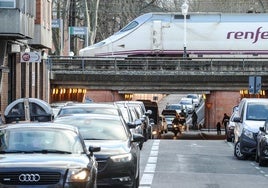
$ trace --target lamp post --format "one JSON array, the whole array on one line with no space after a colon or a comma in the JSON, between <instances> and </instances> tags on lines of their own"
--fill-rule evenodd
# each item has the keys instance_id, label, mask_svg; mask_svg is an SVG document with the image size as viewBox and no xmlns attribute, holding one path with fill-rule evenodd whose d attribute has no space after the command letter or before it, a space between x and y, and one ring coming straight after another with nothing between
<instances>
[{"instance_id":1,"label":"lamp post","mask_svg":"<svg viewBox=\"0 0 268 188\"><path fill-rule=\"evenodd\" d=\"M187 57L186 44L186 18L188 11L188 7L189 7L187 3L187 0L185 0L181 7L182 13L182 14L184 17L184 42L183 46L184 48L183 57L185 58Z\"/></svg>"}]
</instances>

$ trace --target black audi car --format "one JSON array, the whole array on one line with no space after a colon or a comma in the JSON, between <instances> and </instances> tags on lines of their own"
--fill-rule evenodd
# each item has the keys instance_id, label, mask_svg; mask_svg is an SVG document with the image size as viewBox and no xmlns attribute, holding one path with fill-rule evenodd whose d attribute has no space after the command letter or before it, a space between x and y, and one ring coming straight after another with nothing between
<instances>
[{"instance_id":1,"label":"black audi car","mask_svg":"<svg viewBox=\"0 0 268 188\"><path fill-rule=\"evenodd\" d=\"M84 139L86 145L101 146L101 151L95 154L98 165L98 169L97 186L105 186L122 187L120 186L135 188L139 188L140 166L140 150L137 143L144 141L144 137L140 134L135 134L130 132L129 128L124 122L121 116L116 115L90 114L72 114L74 115L58 116L53 122L73 125L78 127L81 134Z\"/></svg>"},{"instance_id":2,"label":"black audi car","mask_svg":"<svg viewBox=\"0 0 268 188\"><path fill-rule=\"evenodd\" d=\"M97 164L93 152L101 149L91 147L87 150L82 138L76 127L64 125L58 125L54 123L28 123L22 124L14 124L6 125L0 128L0 187L11 188L39 187L46 188L96 188L97 168Z\"/></svg>"},{"instance_id":3,"label":"black audi car","mask_svg":"<svg viewBox=\"0 0 268 188\"><path fill-rule=\"evenodd\" d=\"M259 166L264 166L268 161L268 119L267 119L264 124L264 126L260 126L259 130L260 130L257 135L257 145L255 159L259 164Z\"/></svg>"}]
</instances>

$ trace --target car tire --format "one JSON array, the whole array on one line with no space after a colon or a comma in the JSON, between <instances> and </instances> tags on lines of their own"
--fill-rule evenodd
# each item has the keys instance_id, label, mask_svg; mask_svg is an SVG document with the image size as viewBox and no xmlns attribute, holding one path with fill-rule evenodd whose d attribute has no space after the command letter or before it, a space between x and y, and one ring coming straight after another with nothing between
<instances>
[{"instance_id":1,"label":"car tire","mask_svg":"<svg viewBox=\"0 0 268 188\"><path fill-rule=\"evenodd\" d=\"M233 138L229 136L228 135L227 133L226 140L228 142L232 142L233 140Z\"/></svg>"},{"instance_id":2,"label":"car tire","mask_svg":"<svg viewBox=\"0 0 268 188\"><path fill-rule=\"evenodd\" d=\"M227 140L226 138L227 142L232 142L233 139L232 138L227 136Z\"/></svg>"},{"instance_id":3,"label":"car tire","mask_svg":"<svg viewBox=\"0 0 268 188\"><path fill-rule=\"evenodd\" d=\"M143 146L143 142L140 142L139 145L140 150L142 150Z\"/></svg>"},{"instance_id":4,"label":"car tire","mask_svg":"<svg viewBox=\"0 0 268 188\"><path fill-rule=\"evenodd\" d=\"M246 158L244 154L241 153L240 148L240 141L239 141L235 143L234 150L234 155L237 159L241 160L245 160L245 158Z\"/></svg>"},{"instance_id":5,"label":"car tire","mask_svg":"<svg viewBox=\"0 0 268 188\"><path fill-rule=\"evenodd\" d=\"M255 161L255 162L259 163L259 159L258 150L258 145L256 148Z\"/></svg>"},{"instance_id":6,"label":"car tire","mask_svg":"<svg viewBox=\"0 0 268 188\"><path fill-rule=\"evenodd\" d=\"M260 155L258 158L259 166L262 167L260 166L265 166L265 160L262 159Z\"/></svg>"},{"instance_id":7,"label":"car tire","mask_svg":"<svg viewBox=\"0 0 268 188\"><path fill-rule=\"evenodd\" d=\"M139 180L140 182L139 177L139 173L136 179L135 177L135 179L132 187L135 188L139 188Z\"/></svg>"}]
</instances>

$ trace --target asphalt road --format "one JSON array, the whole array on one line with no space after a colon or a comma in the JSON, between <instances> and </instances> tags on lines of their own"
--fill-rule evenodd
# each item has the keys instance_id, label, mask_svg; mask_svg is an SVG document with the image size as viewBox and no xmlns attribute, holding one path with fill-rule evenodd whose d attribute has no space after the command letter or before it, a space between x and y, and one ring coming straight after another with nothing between
<instances>
[{"instance_id":1,"label":"asphalt road","mask_svg":"<svg viewBox=\"0 0 268 188\"><path fill-rule=\"evenodd\" d=\"M145 143L141 153L141 165L140 188L223 188L262 188L268 186L268 167L259 167L257 163L253 160L237 160L233 155L233 144L225 141L226 140L192 140L170 139L162 139L158 140L149 140Z\"/></svg>"}]
</instances>

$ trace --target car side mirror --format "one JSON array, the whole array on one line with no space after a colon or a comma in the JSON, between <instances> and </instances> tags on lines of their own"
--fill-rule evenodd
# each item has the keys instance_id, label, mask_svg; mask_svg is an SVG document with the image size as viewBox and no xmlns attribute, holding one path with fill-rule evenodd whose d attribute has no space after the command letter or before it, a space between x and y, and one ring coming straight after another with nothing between
<instances>
[{"instance_id":1,"label":"car side mirror","mask_svg":"<svg viewBox=\"0 0 268 188\"><path fill-rule=\"evenodd\" d=\"M132 123L133 122L128 122L127 125L130 129L136 128L138 125L136 122Z\"/></svg>"},{"instance_id":2,"label":"car side mirror","mask_svg":"<svg viewBox=\"0 0 268 188\"><path fill-rule=\"evenodd\" d=\"M145 113L146 116L148 116L152 114L152 110L147 110Z\"/></svg>"},{"instance_id":3,"label":"car side mirror","mask_svg":"<svg viewBox=\"0 0 268 188\"><path fill-rule=\"evenodd\" d=\"M235 122L241 122L241 118L239 117L234 117L233 120Z\"/></svg>"},{"instance_id":4,"label":"car side mirror","mask_svg":"<svg viewBox=\"0 0 268 188\"><path fill-rule=\"evenodd\" d=\"M132 142L144 142L145 140L144 136L140 134L133 133L132 136L133 134L132 138Z\"/></svg>"},{"instance_id":5,"label":"car side mirror","mask_svg":"<svg viewBox=\"0 0 268 188\"><path fill-rule=\"evenodd\" d=\"M90 152L90 156L93 156L94 151L95 152L99 152L101 149L101 147L97 146L89 146L88 151Z\"/></svg>"},{"instance_id":6,"label":"car side mirror","mask_svg":"<svg viewBox=\"0 0 268 188\"><path fill-rule=\"evenodd\" d=\"M259 130L263 132L265 132L265 131L264 127L259 127Z\"/></svg>"}]
</instances>

